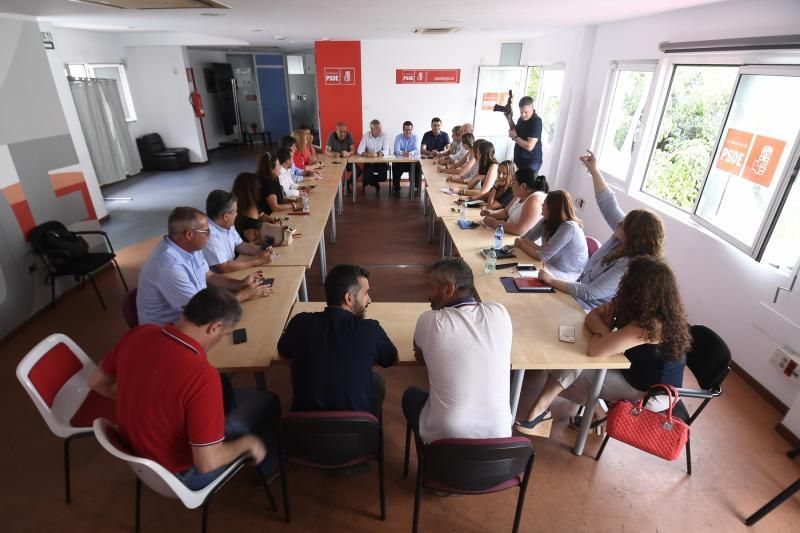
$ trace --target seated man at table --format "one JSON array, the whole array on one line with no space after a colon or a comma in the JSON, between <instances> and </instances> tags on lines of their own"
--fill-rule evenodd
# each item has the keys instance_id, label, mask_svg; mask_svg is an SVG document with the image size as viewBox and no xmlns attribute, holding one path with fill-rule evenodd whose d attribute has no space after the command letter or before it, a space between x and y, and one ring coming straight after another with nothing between
<instances>
[{"instance_id":1,"label":"seated man at table","mask_svg":"<svg viewBox=\"0 0 800 533\"><path fill-rule=\"evenodd\" d=\"M369 158L382 158L390 153L390 147L386 138L382 131L380 120L374 119L369 123L369 130L362 138L357 150L357 154ZM379 182L386 181L389 167L387 163L370 163L364 165L364 173L362 179L362 191L365 191L367 185L374 185L378 194L380 188Z\"/></svg>"},{"instance_id":2,"label":"seated man at table","mask_svg":"<svg viewBox=\"0 0 800 533\"><path fill-rule=\"evenodd\" d=\"M202 251L207 263L212 271L221 274L269 264L272 259L272 248L262 249L255 245L244 242L234 226L237 214L237 200L231 193L221 190L215 190L208 194L206 202L206 212L211 233Z\"/></svg>"},{"instance_id":3,"label":"seated man at table","mask_svg":"<svg viewBox=\"0 0 800 533\"><path fill-rule=\"evenodd\" d=\"M170 213L168 221L168 234L163 237L143 266L139 276L136 304L139 323L161 325L175 321L180 317L182 309L192 297L209 284L233 292L240 302L272 293L271 287L262 284L261 274L252 274L242 279L236 279L212 272L202 252L211 232L206 215L192 207L177 207Z\"/></svg>"},{"instance_id":4,"label":"seated man at table","mask_svg":"<svg viewBox=\"0 0 800 533\"><path fill-rule=\"evenodd\" d=\"M424 134L421 143L421 155L432 157L438 157L442 153L448 150L450 144L450 140L448 134L442 131L442 123L440 118L434 117L431 122L431 130Z\"/></svg>"},{"instance_id":5,"label":"seated man at table","mask_svg":"<svg viewBox=\"0 0 800 533\"><path fill-rule=\"evenodd\" d=\"M249 454L264 474L274 471L276 453L267 457L266 443L275 441L273 429L280 417L281 410L279 398L272 392L255 393L226 416L223 411L223 398L219 375L207 358L207 352L223 337L230 334L242 315L242 308L234 296L227 291L211 287L198 292L187 304L177 322L160 327L152 324L140 326L127 332L95 370L90 379L91 389L116 401L116 414L121 436L136 455L153 460L171 472L191 490L200 490L215 479L242 454Z\"/></svg>"},{"instance_id":6,"label":"seated man at table","mask_svg":"<svg viewBox=\"0 0 800 533\"><path fill-rule=\"evenodd\" d=\"M417 137L413 132L413 125L411 121L405 121L403 124L403 133L397 135L394 144L394 155L398 158L419 158L420 154L419 147L419 141ZM411 179L412 165L414 165L415 181L416 186L419 187L421 168L419 162L410 163L408 162L394 162L392 166L393 192L395 196L399 196L400 190L400 179L403 173L409 172L409 180Z\"/></svg>"},{"instance_id":7,"label":"seated man at table","mask_svg":"<svg viewBox=\"0 0 800 533\"><path fill-rule=\"evenodd\" d=\"M402 408L408 424L425 443L446 438L502 438L511 436L511 413L509 403L512 330L511 319L505 307L497 303L478 303L473 296L474 288L472 270L462 258L448 258L437 261L433 266L428 283L432 310L424 313L418 319L414 335L414 348L416 359L428 368L429 393L418 387L409 387L403 395Z\"/></svg>"},{"instance_id":8,"label":"seated man at table","mask_svg":"<svg viewBox=\"0 0 800 533\"><path fill-rule=\"evenodd\" d=\"M380 414L385 392L385 382L381 375L373 372L373 365L377 364L385 368L397 363L398 351L378 322L364 318L370 299L367 269L354 265L337 265L328 274L325 284L327 306L323 312L301 313L291 319L278 343L278 351L281 356L290 360L293 395L291 411L357 410Z\"/></svg>"},{"instance_id":9,"label":"seated man at table","mask_svg":"<svg viewBox=\"0 0 800 533\"><path fill-rule=\"evenodd\" d=\"M346 158L355 153L355 147L353 138L344 122L338 122L335 130L329 134L325 148L325 153L331 155L335 158ZM343 171L343 177L348 171L352 171L352 165L347 165ZM356 179L362 174L357 164L355 167ZM352 187L352 183L348 181L348 192Z\"/></svg>"}]
</instances>

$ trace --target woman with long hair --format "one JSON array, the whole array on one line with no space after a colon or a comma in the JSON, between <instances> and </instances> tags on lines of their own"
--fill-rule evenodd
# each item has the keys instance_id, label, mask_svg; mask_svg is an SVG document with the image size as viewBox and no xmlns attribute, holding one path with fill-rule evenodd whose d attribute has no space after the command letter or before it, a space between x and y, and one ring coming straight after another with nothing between
<instances>
[{"instance_id":1,"label":"woman with long hair","mask_svg":"<svg viewBox=\"0 0 800 533\"><path fill-rule=\"evenodd\" d=\"M620 283L618 292L615 298L591 311L584 321L590 333L587 354L591 357L601 357L623 352L632 365L626 370L608 370L599 397L608 403L620 400L637 401L652 385L665 384L681 388L686 354L690 347L691 337L685 313L674 274L663 260L650 256L637 256L629 261L628 268ZM528 415L527 420L517 422L514 427L522 433L533 434L536 425L551 418L550 405L558 395L577 403L585 401L596 371L566 370L549 372L543 389ZM648 402L647 408L657 412L667 407L663 398L656 396ZM603 421L601 415L595 417L594 426ZM579 419L572 419L571 425L579 424Z\"/></svg>"},{"instance_id":2,"label":"woman with long hair","mask_svg":"<svg viewBox=\"0 0 800 533\"><path fill-rule=\"evenodd\" d=\"M288 211L296 208L297 206L293 200L285 197L280 181L280 168L277 157L273 156L266 151L260 158L257 165L256 174L260 187L260 194L258 198L258 206L261 211L269 215L277 211Z\"/></svg>"},{"instance_id":3,"label":"woman with long hair","mask_svg":"<svg viewBox=\"0 0 800 533\"><path fill-rule=\"evenodd\" d=\"M472 187L479 182L476 178L478 171L478 158L481 145L487 141L480 139L466 139L465 144L468 148L468 153L459 163L465 163L460 166L446 169L445 172L454 175L448 176L447 181Z\"/></svg>"},{"instance_id":4,"label":"woman with long hair","mask_svg":"<svg viewBox=\"0 0 800 533\"><path fill-rule=\"evenodd\" d=\"M516 165L510 160L505 160L499 164L498 169L497 179L493 188L489 193L487 198L485 211L504 208L508 206L514 198L512 183L511 183L516 172Z\"/></svg>"},{"instance_id":5,"label":"woman with long hair","mask_svg":"<svg viewBox=\"0 0 800 533\"><path fill-rule=\"evenodd\" d=\"M663 256L665 231L661 220L654 212L644 209L632 210L626 214L620 208L613 193L606 183L597 166L596 158L592 152L588 151L588 155L579 158L593 178L596 201L605 220L614 233L589 259L583 271L575 281L566 280L554 275L545 269L540 270L538 278L556 289L572 294L585 308L590 309L610 301L616 294L619 283L626 269L630 258L638 255Z\"/></svg>"},{"instance_id":6,"label":"woman with long hair","mask_svg":"<svg viewBox=\"0 0 800 533\"><path fill-rule=\"evenodd\" d=\"M499 164L495 157L495 149L493 144L483 139L477 147L477 171L475 176L467 183L465 187L451 187L450 190L465 196L471 199L485 199L494 185L497 177L497 172ZM480 182L480 188L475 187Z\"/></svg>"},{"instance_id":7,"label":"woman with long hair","mask_svg":"<svg viewBox=\"0 0 800 533\"><path fill-rule=\"evenodd\" d=\"M510 180L510 184L513 197L511 201L507 206L496 209L483 209L480 214L484 217L483 222L487 227L494 228L502 224L505 232L514 235L523 235L530 231L541 218L543 204L549 190L549 185L545 177L537 175L536 171L529 168L522 168L517 171Z\"/></svg>"},{"instance_id":8,"label":"woman with long hair","mask_svg":"<svg viewBox=\"0 0 800 533\"><path fill-rule=\"evenodd\" d=\"M516 239L514 245L529 255L546 263L548 268L562 279L575 280L583 270L588 259L587 244L580 219L576 216L571 196L568 191L559 190L549 192L542 206L542 217L525 236ZM541 245L535 242L541 238Z\"/></svg>"},{"instance_id":9,"label":"woman with long hair","mask_svg":"<svg viewBox=\"0 0 800 533\"><path fill-rule=\"evenodd\" d=\"M472 133L464 133L461 137L461 143L464 150L463 155L454 161L450 161L449 156L444 157L445 162L437 165L437 170L441 173L462 176L469 169L463 167L471 166L475 160L475 155L473 150L476 140Z\"/></svg>"},{"instance_id":10,"label":"woman with long hair","mask_svg":"<svg viewBox=\"0 0 800 533\"><path fill-rule=\"evenodd\" d=\"M259 202L260 188L258 179L254 173L248 172L242 172L234 180L231 192L237 199L237 216L235 222L235 227L244 241L255 242L259 240L260 228L263 223L275 223L275 219L264 213L258 207Z\"/></svg>"}]
</instances>

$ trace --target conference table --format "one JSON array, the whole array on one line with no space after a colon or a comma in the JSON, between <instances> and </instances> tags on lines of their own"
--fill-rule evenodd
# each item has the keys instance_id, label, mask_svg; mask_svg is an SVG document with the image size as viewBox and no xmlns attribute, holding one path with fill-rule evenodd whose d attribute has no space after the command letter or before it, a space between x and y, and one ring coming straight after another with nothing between
<instances>
[{"instance_id":1,"label":"conference table","mask_svg":"<svg viewBox=\"0 0 800 533\"><path fill-rule=\"evenodd\" d=\"M348 157L347 163L351 164L352 182L352 201L354 204L357 200L357 181L356 164L377 164L384 163L388 164L397 163L416 163L422 160L416 157L403 157L391 155L387 155L380 157L367 157L354 154ZM416 165L410 164L410 171L409 200L414 198ZM420 188L423 195L425 188L420 183Z\"/></svg>"},{"instance_id":2,"label":"conference table","mask_svg":"<svg viewBox=\"0 0 800 533\"><path fill-rule=\"evenodd\" d=\"M288 225L296 229L292 244L285 246L278 246L274 248L275 255L270 266L281 267L303 266L305 270L310 269L317 251L319 255L321 278L324 284L327 271L325 240L325 228L329 219L331 223L331 243L336 243L336 197L341 198L341 168L332 164L333 158L329 156L319 157L326 165L318 171L323 179L306 179L302 184L316 187L309 193L310 213L294 212L279 212L289 217ZM305 272L300 287L300 300L308 301L308 292Z\"/></svg>"},{"instance_id":3,"label":"conference table","mask_svg":"<svg viewBox=\"0 0 800 533\"><path fill-rule=\"evenodd\" d=\"M208 361L220 371L235 372L249 371L255 373L257 386L261 389L265 388L263 373L273 361L278 340L284 328L286 319L295 303L301 283L305 276L305 268L301 266L263 266L226 274L230 278L241 279L257 271L261 271L265 279L274 278L273 293L268 296L242 302L243 315L241 321L236 325L236 329L245 328L247 336L246 342L234 345L232 335L225 335L208 353Z\"/></svg>"},{"instance_id":4,"label":"conference table","mask_svg":"<svg viewBox=\"0 0 800 533\"><path fill-rule=\"evenodd\" d=\"M549 370L576 369L596 371L586 402L586 414L594 411L607 370L628 368L630 363L623 353L600 357L586 356L590 333L584 324L586 313L571 295L559 291L552 293L508 293L499 278L513 276L515 269L498 269L492 274L485 273L485 259L479 251L493 244L495 230L481 225L473 229L461 229L458 225L459 213L453 211L454 197L436 190L446 186L446 176L438 173L432 163L423 164L426 186L432 189L428 193L432 220L441 219L443 236L473 270L476 293L480 300L502 303L506 308L512 320L513 332L511 364L512 378L510 403L513 417L516 418L520 395L526 370ZM582 455L589 432L592 416L584 416L573 451L577 455ZM516 247L513 251L517 258L497 261L498 266L509 263L533 263L540 269L542 263ZM559 329L562 325L575 327L575 343L559 341ZM467 219L480 223L479 208L469 208ZM512 245L516 235L505 234L504 245ZM443 247L443 256L452 254Z\"/></svg>"}]
</instances>

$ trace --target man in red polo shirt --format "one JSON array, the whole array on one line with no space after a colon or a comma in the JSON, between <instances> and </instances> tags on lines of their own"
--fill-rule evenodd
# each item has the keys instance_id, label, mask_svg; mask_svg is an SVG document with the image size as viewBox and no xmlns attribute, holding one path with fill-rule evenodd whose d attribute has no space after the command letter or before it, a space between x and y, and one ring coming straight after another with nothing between
<instances>
[{"instance_id":1,"label":"man in red polo shirt","mask_svg":"<svg viewBox=\"0 0 800 533\"><path fill-rule=\"evenodd\" d=\"M146 324L129 331L102 361L90 381L91 388L102 394L116 399L117 419L121 435L136 454L154 460L175 474L190 489L196 490L205 486L222 473L227 466L243 453L249 453L263 471L267 470L265 441L274 439L273 429L280 416L280 402L276 395L268 392L260 393L235 409L226 417L223 409L222 388L218 372L208 362L206 352L232 330L241 317L242 310L235 296L226 290L210 287L200 291L189 301L177 323L161 326Z\"/></svg>"}]
</instances>

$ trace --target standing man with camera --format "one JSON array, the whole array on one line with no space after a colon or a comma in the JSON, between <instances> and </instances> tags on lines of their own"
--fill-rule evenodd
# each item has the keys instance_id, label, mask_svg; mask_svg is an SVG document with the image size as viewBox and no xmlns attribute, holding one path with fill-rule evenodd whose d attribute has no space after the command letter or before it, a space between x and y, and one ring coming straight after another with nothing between
<instances>
[{"instance_id":1,"label":"standing man with camera","mask_svg":"<svg viewBox=\"0 0 800 533\"><path fill-rule=\"evenodd\" d=\"M533 99L528 95L519 100L520 117L516 123L509 131L509 136L515 144L513 160L518 168L530 168L538 172L542 164L542 149L540 140L542 131L542 119L535 112L533 106ZM510 125L513 121L510 106L507 111L507 116Z\"/></svg>"}]
</instances>

